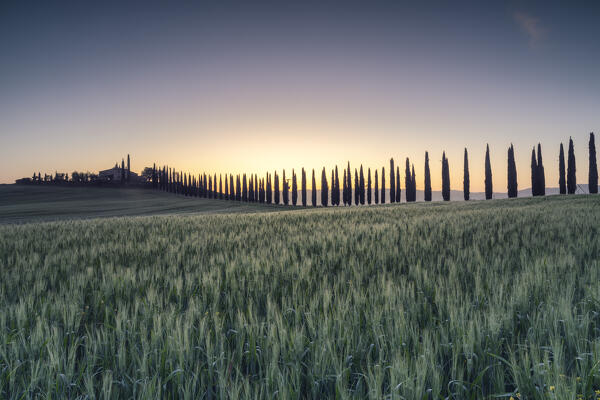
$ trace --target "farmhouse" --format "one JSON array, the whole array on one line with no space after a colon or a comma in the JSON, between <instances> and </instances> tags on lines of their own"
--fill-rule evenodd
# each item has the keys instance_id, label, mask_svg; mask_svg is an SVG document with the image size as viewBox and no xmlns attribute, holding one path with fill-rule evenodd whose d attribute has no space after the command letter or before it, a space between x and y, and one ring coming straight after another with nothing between
<instances>
[{"instance_id":1,"label":"farmhouse","mask_svg":"<svg viewBox=\"0 0 600 400\"><path fill-rule=\"evenodd\" d=\"M129 183L135 183L140 181L140 176L134 172L131 171L126 168L122 168L115 164L114 168L99 171L98 177L100 181L118 183L127 182L129 173Z\"/></svg>"}]
</instances>

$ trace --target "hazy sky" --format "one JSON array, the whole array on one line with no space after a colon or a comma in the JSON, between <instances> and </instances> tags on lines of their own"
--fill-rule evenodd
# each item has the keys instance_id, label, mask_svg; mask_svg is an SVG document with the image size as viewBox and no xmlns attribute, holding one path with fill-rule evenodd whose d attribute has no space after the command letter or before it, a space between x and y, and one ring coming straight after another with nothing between
<instances>
[{"instance_id":1,"label":"hazy sky","mask_svg":"<svg viewBox=\"0 0 600 400\"><path fill-rule=\"evenodd\" d=\"M441 188L441 153L446 150L450 164L452 189L461 189L463 148L469 149L472 191L482 190L485 143L490 144L495 191L506 191L506 151L511 142L515 145L520 190L530 186L530 148L541 141L548 186L557 186L558 145L572 136L575 142L578 182L587 182L587 143L589 132L600 132L600 2L409 2L376 2L280 1L268 3L214 1L184 5L141 3L126 5L16 1L0 3L0 183L37 172L107 169L130 152L134 171L155 162L194 172L263 172L276 169L330 168L336 164L388 169L390 156L400 163L403 176L406 156L415 164L418 188L422 189L424 150L430 151L433 190Z\"/></svg>"}]
</instances>

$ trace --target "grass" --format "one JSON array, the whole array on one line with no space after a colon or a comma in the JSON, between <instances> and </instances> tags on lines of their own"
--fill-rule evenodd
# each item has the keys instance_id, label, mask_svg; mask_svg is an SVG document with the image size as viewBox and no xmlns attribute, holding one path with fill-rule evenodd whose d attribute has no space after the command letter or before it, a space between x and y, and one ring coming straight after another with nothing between
<instances>
[{"instance_id":1,"label":"grass","mask_svg":"<svg viewBox=\"0 0 600 400\"><path fill-rule=\"evenodd\" d=\"M0 226L0 397L5 398L329 398L465 399L495 398L558 399L595 398L600 385L600 197L583 195L452 204L430 203L250 214L155 216L97 219Z\"/></svg>"},{"instance_id":2,"label":"grass","mask_svg":"<svg viewBox=\"0 0 600 400\"><path fill-rule=\"evenodd\" d=\"M209 199L190 198L143 188L81 187L42 185L0 185L0 223L12 223L35 222L70 219L85 219L103 217L134 216L169 214L184 214L247 213L283 210L283 206L251 204Z\"/></svg>"}]
</instances>

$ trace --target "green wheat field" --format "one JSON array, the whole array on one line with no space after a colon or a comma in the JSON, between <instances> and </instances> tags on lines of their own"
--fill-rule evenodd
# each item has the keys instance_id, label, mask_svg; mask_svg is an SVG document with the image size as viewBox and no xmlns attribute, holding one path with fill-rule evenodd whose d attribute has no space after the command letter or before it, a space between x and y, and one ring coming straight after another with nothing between
<instances>
[{"instance_id":1,"label":"green wheat field","mask_svg":"<svg viewBox=\"0 0 600 400\"><path fill-rule=\"evenodd\" d=\"M151 215L46 221L18 221L5 217L0 225L0 399L38 398L285 399L312 398L467 399L497 398L548 399L596 399L600 381L600 197L579 195L463 203L404 204L368 207L282 211L272 207L218 214Z\"/></svg>"}]
</instances>

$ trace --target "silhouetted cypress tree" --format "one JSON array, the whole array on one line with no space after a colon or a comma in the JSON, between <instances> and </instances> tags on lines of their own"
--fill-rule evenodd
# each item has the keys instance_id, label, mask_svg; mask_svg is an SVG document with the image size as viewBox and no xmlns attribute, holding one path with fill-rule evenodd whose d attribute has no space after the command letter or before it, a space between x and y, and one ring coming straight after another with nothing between
<instances>
[{"instance_id":1,"label":"silhouetted cypress tree","mask_svg":"<svg viewBox=\"0 0 600 400\"><path fill-rule=\"evenodd\" d=\"M485 164L485 194L486 200L488 199L492 199L492 195L493 191L492 186L492 175L490 159L489 154L489 145L486 145Z\"/></svg>"},{"instance_id":2,"label":"silhouetted cypress tree","mask_svg":"<svg viewBox=\"0 0 600 400\"><path fill-rule=\"evenodd\" d=\"M354 203L357 205L361 204L360 203L360 186L358 175L358 171L355 167L354 180Z\"/></svg>"},{"instance_id":3,"label":"silhouetted cypress tree","mask_svg":"<svg viewBox=\"0 0 600 400\"><path fill-rule=\"evenodd\" d=\"M123 184L124 183L126 179L125 172L125 166L124 161L122 158L121 171L121 182L119 183Z\"/></svg>"},{"instance_id":4,"label":"silhouetted cypress tree","mask_svg":"<svg viewBox=\"0 0 600 400\"><path fill-rule=\"evenodd\" d=\"M385 204L385 181L385 167L382 167L381 180L381 196L380 201L381 199L381 204Z\"/></svg>"},{"instance_id":5,"label":"silhouetted cypress tree","mask_svg":"<svg viewBox=\"0 0 600 400\"><path fill-rule=\"evenodd\" d=\"M425 157L424 179L424 200L427 201L431 201L432 199L432 195L431 180L430 173L429 160L428 153L426 150Z\"/></svg>"},{"instance_id":6,"label":"silhouetted cypress tree","mask_svg":"<svg viewBox=\"0 0 600 400\"><path fill-rule=\"evenodd\" d=\"M518 189L517 176L516 163L514 153L514 148L512 143L508 150L508 169L507 173L508 181L508 198L516 198L518 195Z\"/></svg>"},{"instance_id":7,"label":"silhouetted cypress tree","mask_svg":"<svg viewBox=\"0 0 600 400\"><path fill-rule=\"evenodd\" d=\"M559 193L562 194L566 194L566 170L565 165L564 150L562 142L560 145L559 156Z\"/></svg>"},{"instance_id":8,"label":"silhouetted cypress tree","mask_svg":"<svg viewBox=\"0 0 600 400\"><path fill-rule=\"evenodd\" d=\"M372 190L371 173L370 168L368 168L367 179L367 204L370 205L371 205L372 199Z\"/></svg>"},{"instance_id":9,"label":"silhouetted cypress tree","mask_svg":"<svg viewBox=\"0 0 600 400\"><path fill-rule=\"evenodd\" d=\"M412 188L411 177L409 159L407 156L406 160L405 171L405 197L407 202L413 201L412 200Z\"/></svg>"},{"instance_id":10,"label":"silhouetted cypress tree","mask_svg":"<svg viewBox=\"0 0 600 400\"><path fill-rule=\"evenodd\" d=\"M250 174L248 181L248 200L249 202L253 202L254 200L254 189L253 174Z\"/></svg>"},{"instance_id":11,"label":"silhouetted cypress tree","mask_svg":"<svg viewBox=\"0 0 600 400\"><path fill-rule=\"evenodd\" d=\"M359 196L360 204L363 205L365 204L365 182L363 168L362 164L361 163L360 169L359 186L360 184Z\"/></svg>"},{"instance_id":12,"label":"silhouetted cypress tree","mask_svg":"<svg viewBox=\"0 0 600 400\"><path fill-rule=\"evenodd\" d=\"M541 148L541 144L539 142L538 145L538 152L537 157L538 155L537 170L537 177L536 182L538 182L539 186L539 195L545 196L545 175L543 163L542 158Z\"/></svg>"},{"instance_id":13,"label":"silhouetted cypress tree","mask_svg":"<svg viewBox=\"0 0 600 400\"><path fill-rule=\"evenodd\" d=\"M347 172L344 168L343 185L343 202L345 206L348 205L348 201L347 196L348 198L347 179Z\"/></svg>"},{"instance_id":14,"label":"silhouetted cypress tree","mask_svg":"<svg viewBox=\"0 0 600 400\"><path fill-rule=\"evenodd\" d=\"M312 177L311 196L312 206L315 207L317 206L317 189L316 187L315 172L313 168L312 173Z\"/></svg>"},{"instance_id":15,"label":"silhouetted cypress tree","mask_svg":"<svg viewBox=\"0 0 600 400\"><path fill-rule=\"evenodd\" d=\"M339 181L338 168L336 164L335 171L335 180L333 184L335 188L335 205L338 206L339 206L340 202L340 183Z\"/></svg>"},{"instance_id":16,"label":"silhouetted cypress tree","mask_svg":"<svg viewBox=\"0 0 600 400\"><path fill-rule=\"evenodd\" d=\"M400 179L399 166L396 166L396 176L395 195L395 199L397 203L400 203L401 199L401 190Z\"/></svg>"},{"instance_id":17,"label":"silhouetted cypress tree","mask_svg":"<svg viewBox=\"0 0 600 400\"><path fill-rule=\"evenodd\" d=\"M242 201L247 202L248 200L248 192L247 177L245 173L244 172L242 179Z\"/></svg>"},{"instance_id":18,"label":"silhouetted cypress tree","mask_svg":"<svg viewBox=\"0 0 600 400\"><path fill-rule=\"evenodd\" d=\"M469 171L468 156L468 152L466 147L464 150L464 169L463 184L464 200L469 202L470 198L470 176Z\"/></svg>"},{"instance_id":19,"label":"silhouetted cypress tree","mask_svg":"<svg viewBox=\"0 0 600 400\"><path fill-rule=\"evenodd\" d=\"M213 179L213 198L217 199L218 198L218 194L217 179L216 173L215 172Z\"/></svg>"},{"instance_id":20,"label":"silhouetted cypress tree","mask_svg":"<svg viewBox=\"0 0 600 400\"><path fill-rule=\"evenodd\" d=\"M322 171L321 186L321 204L323 207L327 207L328 203L328 186L326 172L324 167Z\"/></svg>"},{"instance_id":21,"label":"silhouetted cypress tree","mask_svg":"<svg viewBox=\"0 0 600 400\"><path fill-rule=\"evenodd\" d=\"M444 152L443 151L442 164L442 196L444 201L449 201L450 199L450 185L449 168L449 164Z\"/></svg>"},{"instance_id":22,"label":"silhouetted cypress tree","mask_svg":"<svg viewBox=\"0 0 600 400\"><path fill-rule=\"evenodd\" d=\"M282 189L282 197L284 205L288 205L289 203L289 187L288 182L285 175L285 170L283 170Z\"/></svg>"},{"instance_id":23,"label":"silhouetted cypress tree","mask_svg":"<svg viewBox=\"0 0 600 400\"><path fill-rule=\"evenodd\" d=\"M219 199L223 200L223 191L222 180L222 176L220 173L219 178Z\"/></svg>"},{"instance_id":24,"label":"silhouetted cypress tree","mask_svg":"<svg viewBox=\"0 0 600 400\"><path fill-rule=\"evenodd\" d=\"M295 207L297 204L297 183L295 171L293 168L292 173L292 203Z\"/></svg>"},{"instance_id":25,"label":"silhouetted cypress tree","mask_svg":"<svg viewBox=\"0 0 600 400\"><path fill-rule=\"evenodd\" d=\"M336 191L335 184L335 171L336 170L332 169L331 174L331 183L330 187L331 193L331 198L330 202L331 206L335 206L335 189Z\"/></svg>"},{"instance_id":26,"label":"silhouetted cypress tree","mask_svg":"<svg viewBox=\"0 0 600 400\"><path fill-rule=\"evenodd\" d=\"M306 175L305 170L306 169L302 168L302 175L301 180L302 189L301 187L302 197L302 204L305 208L307 204L307 190L306 183L307 185L306 179Z\"/></svg>"},{"instance_id":27,"label":"silhouetted cypress tree","mask_svg":"<svg viewBox=\"0 0 600 400\"><path fill-rule=\"evenodd\" d=\"M597 167L596 152L594 132L590 133L589 146L589 168L588 185L589 193L594 194L598 194L598 171Z\"/></svg>"},{"instance_id":28,"label":"silhouetted cypress tree","mask_svg":"<svg viewBox=\"0 0 600 400\"><path fill-rule=\"evenodd\" d=\"M188 177L187 173L184 173L183 176L183 194L184 196L188 196L187 189L188 191Z\"/></svg>"},{"instance_id":29,"label":"silhouetted cypress tree","mask_svg":"<svg viewBox=\"0 0 600 400\"><path fill-rule=\"evenodd\" d=\"M127 174L126 179L128 184L130 181L130 175L131 177L130 170L130 157L128 153L127 158Z\"/></svg>"},{"instance_id":30,"label":"silhouetted cypress tree","mask_svg":"<svg viewBox=\"0 0 600 400\"><path fill-rule=\"evenodd\" d=\"M279 183L279 177L276 171L274 174L275 178L274 183L274 204L280 204L280 200Z\"/></svg>"},{"instance_id":31,"label":"silhouetted cypress tree","mask_svg":"<svg viewBox=\"0 0 600 400\"><path fill-rule=\"evenodd\" d=\"M538 172L537 165L535 150L535 146L532 150L531 163L531 170L532 192L532 196L538 196L539 194Z\"/></svg>"},{"instance_id":32,"label":"silhouetted cypress tree","mask_svg":"<svg viewBox=\"0 0 600 400\"><path fill-rule=\"evenodd\" d=\"M226 173L224 181L225 183L224 198L225 200L229 200L229 184L228 186L229 179Z\"/></svg>"},{"instance_id":33,"label":"silhouetted cypress tree","mask_svg":"<svg viewBox=\"0 0 600 400\"><path fill-rule=\"evenodd\" d=\"M350 207L352 204L352 177L351 173L350 164L348 161L347 172L347 202Z\"/></svg>"},{"instance_id":34,"label":"silhouetted cypress tree","mask_svg":"<svg viewBox=\"0 0 600 400\"><path fill-rule=\"evenodd\" d=\"M394 172L394 161L392 157L390 160L390 203L394 203L396 199L395 192L395 186L396 182Z\"/></svg>"},{"instance_id":35,"label":"silhouetted cypress tree","mask_svg":"<svg viewBox=\"0 0 600 400\"><path fill-rule=\"evenodd\" d=\"M242 201L242 193L241 178L239 174L236 177L236 200L238 201Z\"/></svg>"},{"instance_id":36,"label":"silhouetted cypress tree","mask_svg":"<svg viewBox=\"0 0 600 400\"><path fill-rule=\"evenodd\" d=\"M273 197L272 193L272 185L271 178L272 180L270 173L267 173L267 178L266 186L267 184L266 191L266 203L271 205Z\"/></svg>"},{"instance_id":37,"label":"silhouetted cypress tree","mask_svg":"<svg viewBox=\"0 0 600 400\"><path fill-rule=\"evenodd\" d=\"M574 194L576 190L577 186L576 179L576 164L574 150L573 142L571 136L569 142L568 156L567 173L567 190L568 194Z\"/></svg>"},{"instance_id":38,"label":"silhouetted cypress tree","mask_svg":"<svg viewBox=\"0 0 600 400\"><path fill-rule=\"evenodd\" d=\"M230 193L229 198L231 200L235 200L234 180L234 178L232 174L230 174L229 181L230 185L229 186Z\"/></svg>"},{"instance_id":39,"label":"silhouetted cypress tree","mask_svg":"<svg viewBox=\"0 0 600 400\"><path fill-rule=\"evenodd\" d=\"M374 180L374 200L375 204L378 204L379 202L379 195L378 176L378 171L379 170L375 169Z\"/></svg>"}]
</instances>

